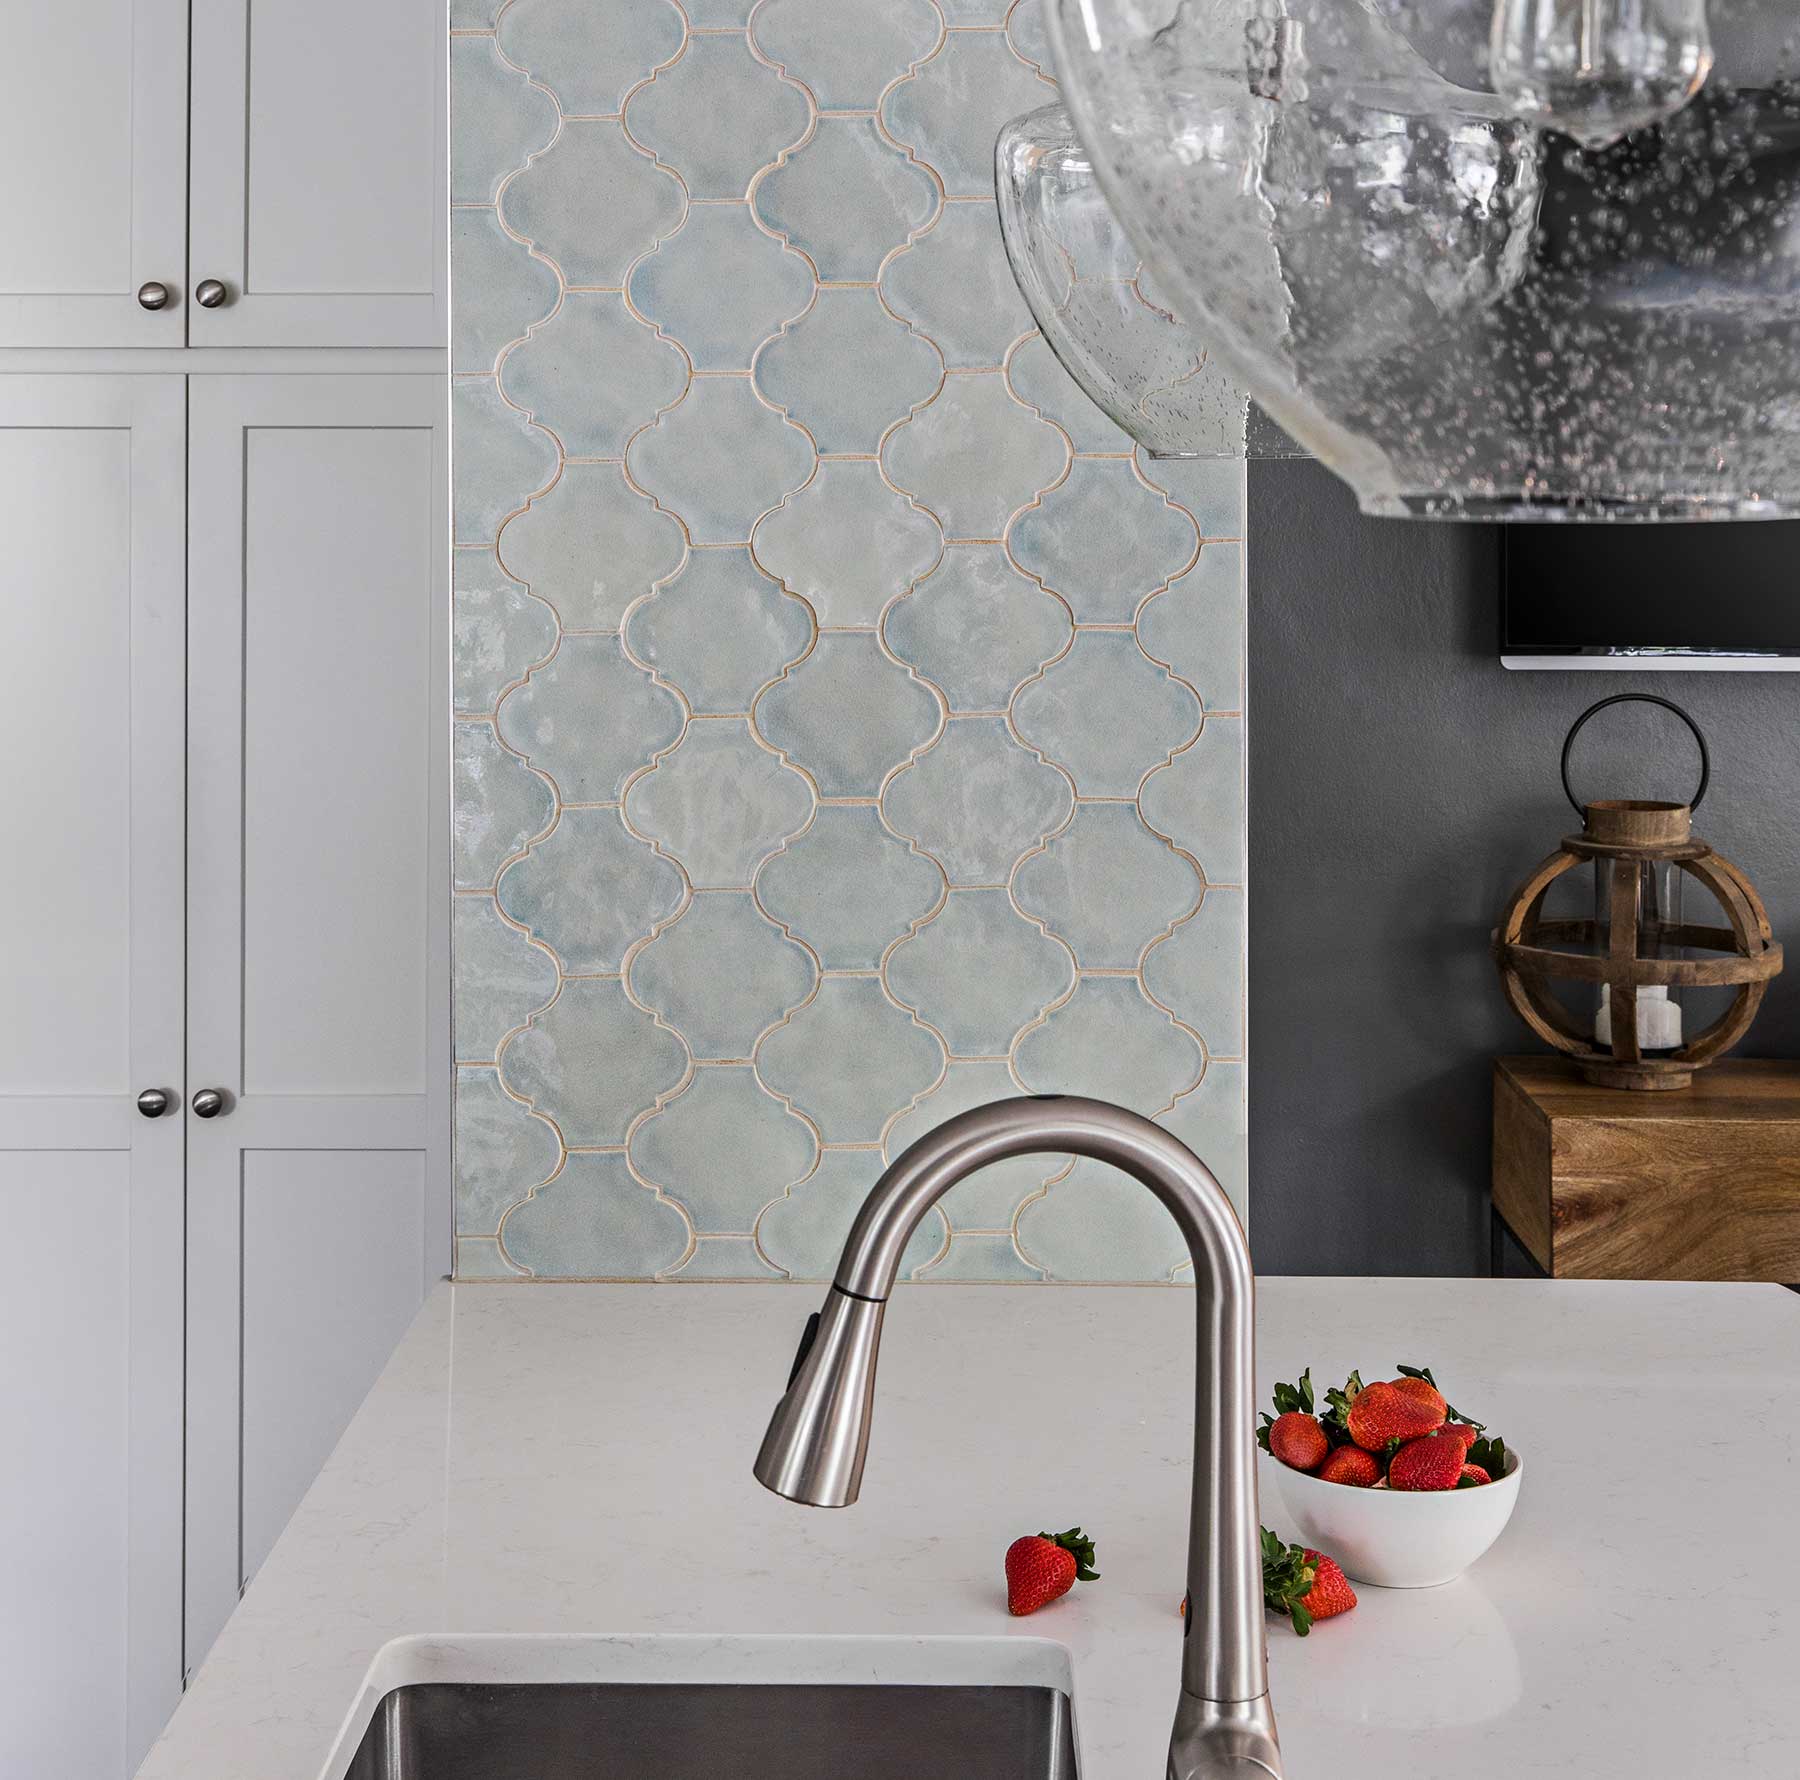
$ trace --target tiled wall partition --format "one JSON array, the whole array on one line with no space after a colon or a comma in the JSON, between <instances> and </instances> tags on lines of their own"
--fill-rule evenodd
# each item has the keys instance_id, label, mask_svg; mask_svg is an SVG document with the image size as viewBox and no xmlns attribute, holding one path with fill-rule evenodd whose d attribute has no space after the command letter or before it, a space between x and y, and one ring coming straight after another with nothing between
<instances>
[{"instance_id":1,"label":"tiled wall partition","mask_svg":"<svg viewBox=\"0 0 1800 1780\"><path fill-rule=\"evenodd\" d=\"M1084 1090L1156 1114L1244 1192L1242 466L1148 462L1077 393L1034 332L1005 265L992 199L992 141L1002 120L1053 97L1036 0L886 0L458 0L452 5L457 749L455 980L459 1266L464 1277L820 1278L883 1157L956 1110L1017 1091ZM918 1276L1018 1280L1180 1279L1184 1252L1169 1217L1124 1176L1048 1158L999 1166L952 1192L910 1256Z\"/></svg>"}]
</instances>

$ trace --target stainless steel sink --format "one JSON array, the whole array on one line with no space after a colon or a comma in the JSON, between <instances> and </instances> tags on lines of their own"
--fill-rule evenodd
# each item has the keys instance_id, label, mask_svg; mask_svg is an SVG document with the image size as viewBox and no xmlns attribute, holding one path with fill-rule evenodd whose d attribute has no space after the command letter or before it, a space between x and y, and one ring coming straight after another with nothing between
<instances>
[{"instance_id":1,"label":"stainless steel sink","mask_svg":"<svg viewBox=\"0 0 1800 1780\"><path fill-rule=\"evenodd\" d=\"M720 1780L844 1780L920 1780L1077 1780L1069 1699L1056 1688L1037 1686L643 1683L470 1684L434 1682L397 1687L381 1700L344 1780Z\"/></svg>"}]
</instances>

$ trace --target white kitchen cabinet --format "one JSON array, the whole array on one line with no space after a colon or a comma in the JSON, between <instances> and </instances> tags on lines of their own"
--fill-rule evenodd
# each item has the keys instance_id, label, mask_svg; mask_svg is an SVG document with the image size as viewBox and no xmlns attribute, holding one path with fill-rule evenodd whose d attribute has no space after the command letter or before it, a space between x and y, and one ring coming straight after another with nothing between
<instances>
[{"instance_id":1,"label":"white kitchen cabinet","mask_svg":"<svg viewBox=\"0 0 1800 1780\"><path fill-rule=\"evenodd\" d=\"M5 226L0 229L0 347L443 347L446 337L445 16L437 0L145 0L0 0L0 165L8 169Z\"/></svg>"},{"instance_id":2,"label":"white kitchen cabinet","mask_svg":"<svg viewBox=\"0 0 1800 1780\"><path fill-rule=\"evenodd\" d=\"M193 47L188 279L196 298L188 313L189 343L196 346L285 346L441 347L446 342L443 293L448 194L443 155L445 14L440 0L192 0ZM225 287L217 307L203 307L214 283Z\"/></svg>"},{"instance_id":3,"label":"white kitchen cabinet","mask_svg":"<svg viewBox=\"0 0 1800 1780\"><path fill-rule=\"evenodd\" d=\"M427 1284L449 1271L447 646L444 383L438 376L195 376L191 381L189 616L188 1285L187 1662L198 1662L417 1308Z\"/></svg>"},{"instance_id":4,"label":"white kitchen cabinet","mask_svg":"<svg viewBox=\"0 0 1800 1780\"><path fill-rule=\"evenodd\" d=\"M0 346L180 346L184 336L188 29L187 0L0 0L0 165L6 173L6 200L0 234Z\"/></svg>"},{"instance_id":5,"label":"white kitchen cabinet","mask_svg":"<svg viewBox=\"0 0 1800 1780\"><path fill-rule=\"evenodd\" d=\"M180 1696L182 1507L184 378L165 375L0 377L0 523L8 543L0 619L11 745L0 783L0 826L9 850L0 899L0 1203L11 1258L0 1302L0 1675L0 1775L109 1780L130 1772Z\"/></svg>"}]
</instances>

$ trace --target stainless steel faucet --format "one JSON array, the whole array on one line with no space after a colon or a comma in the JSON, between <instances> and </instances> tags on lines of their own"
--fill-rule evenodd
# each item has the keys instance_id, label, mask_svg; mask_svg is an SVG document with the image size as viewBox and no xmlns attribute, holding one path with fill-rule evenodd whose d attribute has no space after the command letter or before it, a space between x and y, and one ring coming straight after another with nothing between
<instances>
[{"instance_id":1,"label":"stainless steel faucet","mask_svg":"<svg viewBox=\"0 0 1800 1780\"><path fill-rule=\"evenodd\" d=\"M881 1175L855 1219L823 1310L809 1322L792 1375L757 1456L754 1475L769 1490L802 1504L845 1507L858 1496L868 1438L882 1317L908 1240L922 1217L947 1190L983 1166L1028 1153L1073 1154L1107 1162L1141 1181L1172 1214L1193 1257L1198 1317L1195 1431L1182 1680L1167 1768L1168 1780L1242 1780L1282 1774L1276 1729L1268 1697L1253 1426L1253 1275L1245 1237L1223 1188L1197 1156L1159 1126L1116 1105L1079 1097L1045 1096L996 1102L961 1114L919 1139Z\"/></svg>"}]
</instances>

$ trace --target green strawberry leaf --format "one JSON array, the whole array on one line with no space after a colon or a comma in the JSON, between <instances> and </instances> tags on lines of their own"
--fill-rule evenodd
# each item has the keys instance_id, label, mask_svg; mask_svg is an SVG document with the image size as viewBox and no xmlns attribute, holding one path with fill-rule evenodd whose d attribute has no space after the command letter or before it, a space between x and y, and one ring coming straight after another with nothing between
<instances>
[{"instance_id":1,"label":"green strawberry leaf","mask_svg":"<svg viewBox=\"0 0 1800 1780\"><path fill-rule=\"evenodd\" d=\"M1298 1636L1306 1636L1312 1625L1311 1615L1301 1604L1316 1582L1316 1568L1306 1560L1304 1548L1296 1544L1285 1544L1266 1527L1260 1529L1264 1600L1268 1610L1288 1615Z\"/></svg>"},{"instance_id":2,"label":"green strawberry leaf","mask_svg":"<svg viewBox=\"0 0 1800 1780\"><path fill-rule=\"evenodd\" d=\"M1258 1444L1264 1452L1271 1452L1270 1431L1273 1425L1273 1418L1265 1412L1261 1415L1260 1422L1255 1435Z\"/></svg>"},{"instance_id":3,"label":"green strawberry leaf","mask_svg":"<svg viewBox=\"0 0 1800 1780\"><path fill-rule=\"evenodd\" d=\"M1342 1387L1330 1387L1326 1393L1327 1408L1321 1420L1334 1446L1352 1442L1347 1422L1350 1407L1363 1388L1359 1371L1352 1371Z\"/></svg>"},{"instance_id":4,"label":"green strawberry leaf","mask_svg":"<svg viewBox=\"0 0 1800 1780\"><path fill-rule=\"evenodd\" d=\"M1294 1412L1312 1414L1314 1407L1314 1395L1310 1380L1310 1368L1302 1373L1297 1385L1277 1382L1273 1390L1273 1402L1277 1415Z\"/></svg>"},{"instance_id":5,"label":"green strawberry leaf","mask_svg":"<svg viewBox=\"0 0 1800 1780\"><path fill-rule=\"evenodd\" d=\"M1076 1579L1082 1581L1099 1580L1099 1572L1092 1567L1095 1560L1094 1541L1084 1536L1079 1526L1060 1534L1040 1533L1040 1537L1071 1553L1076 1558Z\"/></svg>"},{"instance_id":6,"label":"green strawberry leaf","mask_svg":"<svg viewBox=\"0 0 1800 1780\"><path fill-rule=\"evenodd\" d=\"M1480 1437L1474 1442L1466 1456L1466 1462L1479 1466L1488 1472L1490 1478L1497 1480L1505 1474L1507 1451L1503 1439L1497 1435Z\"/></svg>"}]
</instances>

